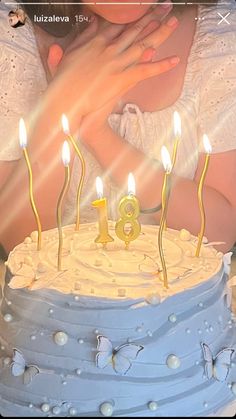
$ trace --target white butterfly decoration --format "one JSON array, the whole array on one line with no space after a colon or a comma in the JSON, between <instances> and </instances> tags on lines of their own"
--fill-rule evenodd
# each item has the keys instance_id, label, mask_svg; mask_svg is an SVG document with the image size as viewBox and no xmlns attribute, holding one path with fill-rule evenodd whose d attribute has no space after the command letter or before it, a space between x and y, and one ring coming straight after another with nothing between
<instances>
[{"instance_id":1,"label":"white butterfly decoration","mask_svg":"<svg viewBox=\"0 0 236 419\"><path fill-rule=\"evenodd\" d=\"M228 375L230 368L231 359L233 354L234 354L235 350L231 348L225 348L218 353L214 359L211 351L208 345L204 343L201 344L203 351L205 363L205 372L208 379L214 378L218 381L222 382L225 381Z\"/></svg>"},{"instance_id":2,"label":"white butterfly decoration","mask_svg":"<svg viewBox=\"0 0 236 419\"><path fill-rule=\"evenodd\" d=\"M24 288L28 287L32 282L34 278L34 273L33 268L25 264L23 264L15 273L14 271L14 275L11 279L9 283L9 287L13 289L17 289Z\"/></svg>"},{"instance_id":3,"label":"white butterfly decoration","mask_svg":"<svg viewBox=\"0 0 236 419\"><path fill-rule=\"evenodd\" d=\"M225 300L226 298L226 304L227 308L230 308L232 303L232 288L229 286L227 286L226 289Z\"/></svg>"},{"instance_id":4,"label":"white butterfly decoration","mask_svg":"<svg viewBox=\"0 0 236 419\"><path fill-rule=\"evenodd\" d=\"M148 255L144 254L144 257L140 264L138 266L139 270L141 273L146 275L149 276L157 275L161 270L158 264L153 258Z\"/></svg>"},{"instance_id":5,"label":"white butterfly decoration","mask_svg":"<svg viewBox=\"0 0 236 419\"><path fill-rule=\"evenodd\" d=\"M32 365L27 366L23 356L19 350L15 349L13 351L13 356L11 365L11 369L12 375L16 377L24 375L23 376L23 382L25 385L29 385L32 381L35 376L39 373L39 369L36 366Z\"/></svg>"},{"instance_id":6,"label":"white butterfly decoration","mask_svg":"<svg viewBox=\"0 0 236 419\"><path fill-rule=\"evenodd\" d=\"M231 258L233 254L233 252L230 252L226 253L223 257L224 270L227 275L231 274L230 273Z\"/></svg>"},{"instance_id":7,"label":"white butterfly decoration","mask_svg":"<svg viewBox=\"0 0 236 419\"><path fill-rule=\"evenodd\" d=\"M116 348L113 348L111 341L107 338L103 336L97 336L98 343L97 348L98 352L96 356L96 366L102 369L111 364L114 370L117 374L124 375L128 372L132 365L132 361L136 359L140 351L144 350L143 346L130 343L122 345Z\"/></svg>"}]
</instances>

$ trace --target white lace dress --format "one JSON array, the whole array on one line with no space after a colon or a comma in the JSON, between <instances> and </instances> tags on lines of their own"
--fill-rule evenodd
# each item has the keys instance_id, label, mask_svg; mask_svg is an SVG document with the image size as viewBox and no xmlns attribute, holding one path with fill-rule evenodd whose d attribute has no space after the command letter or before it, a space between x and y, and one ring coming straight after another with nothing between
<instances>
[{"instance_id":1,"label":"white lace dress","mask_svg":"<svg viewBox=\"0 0 236 419\"><path fill-rule=\"evenodd\" d=\"M160 149L163 143L171 150L173 145L173 113L176 109L182 116L182 140L179 147L175 170L178 175L192 179L196 170L198 159L198 155L201 145L202 134L207 133L211 141L214 153L236 149L236 7L235 2L231 0L227 6L222 3L212 7L200 6L199 8L196 32L190 53L182 92L178 100L171 106L163 110L155 112L141 112L135 104L127 104L124 108L122 114L112 114L109 118L109 122L113 129L132 145L146 153L149 157L160 160ZM45 74L40 58L31 24L14 29L9 26L7 15L11 7L0 3L0 160L15 160L21 158L21 151L18 144L18 121L21 116L26 116L47 86ZM100 166L90 153L82 146L86 162L87 172L83 194L82 211L82 221L89 221L96 218L96 212L91 206L91 201L96 198L95 187L95 177L102 174ZM79 174L79 165L75 161L69 196L66 206L65 217L66 224L74 220L75 213L75 200ZM116 218L117 198L117 191L114 185L108 180L105 185L105 193L109 200L110 217ZM224 17L228 11L232 11L227 19L230 25L225 22L220 23L218 12Z\"/></svg>"}]
</instances>

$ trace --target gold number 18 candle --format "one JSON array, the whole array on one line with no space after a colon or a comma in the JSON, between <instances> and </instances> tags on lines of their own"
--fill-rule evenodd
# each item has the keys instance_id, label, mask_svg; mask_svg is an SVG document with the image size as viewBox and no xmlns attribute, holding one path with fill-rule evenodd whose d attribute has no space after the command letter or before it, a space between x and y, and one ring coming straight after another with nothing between
<instances>
[{"instance_id":1,"label":"gold number 18 candle","mask_svg":"<svg viewBox=\"0 0 236 419\"><path fill-rule=\"evenodd\" d=\"M105 247L108 242L111 242L115 240L110 236L110 235L108 231L108 227L107 206L107 202L106 198L103 197L103 183L101 178L97 176L96 181L96 187L98 199L92 202L92 206L98 209L99 229L99 233L96 239L95 240L96 243L100 243Z\"/></svg>"},{"instance_id":2,"label":"gold number 18 candle","mask_svg":"<svg viewBox=\"0 0 236 419\"><path fill-rule=\"evenodd\" d=\"M139 236L141 230L141 226L137 218L140 213L139 201L135 195L135 181L131 172L128 177L128 195L122 198L119 204L119 212L121 216L117 222L115 228L116 234L118 238L125 242L126 249L128 249L129 243L134 240Z\"/></svg>"}]
</instances>

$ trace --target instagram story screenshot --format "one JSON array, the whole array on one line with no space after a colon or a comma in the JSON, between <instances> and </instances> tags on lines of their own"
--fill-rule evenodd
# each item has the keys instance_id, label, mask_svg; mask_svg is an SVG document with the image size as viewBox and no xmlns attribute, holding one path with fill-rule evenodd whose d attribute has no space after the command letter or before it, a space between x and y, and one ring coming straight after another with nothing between
<instances>
[{"instance_id":1,"label":"instagram story screenshot","mask_svg":"<svg viewBox=\"0 0 236 419\"><path fill-rule=\"evenodd\" d=\"M0 417L196 417L200 416L233 417L236 413L236 0L142 0L64 1L0 0Z\"/></svg>"}]
</instances>

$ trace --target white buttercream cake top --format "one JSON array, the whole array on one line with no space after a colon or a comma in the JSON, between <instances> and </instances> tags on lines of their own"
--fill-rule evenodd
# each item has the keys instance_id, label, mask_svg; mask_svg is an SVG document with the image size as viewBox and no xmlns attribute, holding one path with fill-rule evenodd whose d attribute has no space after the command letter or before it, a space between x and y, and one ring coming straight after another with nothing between
<instances>
[{"instance_id":1,"label":"white buttercream cake top","mask_svg":"<svg viewBox=\"0 0 236 419\"><path fill-rule=\"evenodd\" d=\"M9 285L12 289L27 288L31 290L50 289L66 294L74 294L113 299L130 299L149 298L149 296L158 296L162 300L167 297L193 287L209 279L221 269L223 255L212 246L206 243L202 245L200 257L195 257L197 238L193 236L186 230L176 231L168 228L163 234L163 245L168 275L169 289L164 288L162 277L162 268L158 250L158 226L142 226L142 233L135 241L131 242L128 250L125 249L125 244L116 237L114 223L109 222L109 231L114 239L113 243L108 243L105 249L94 242L98 232L97 224L93 223L81 225L79 231L75 233L75 225L63 227L63 244L62 271L57 271L58 235L57 228L42 233L42 249L37 252L37 232L34 232L11 252L7 264L12 276Z\"/></svg>"}]
</instances>

